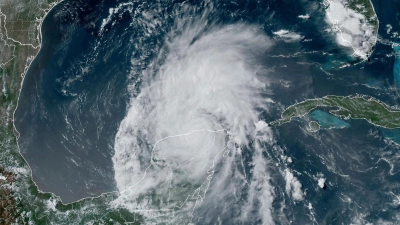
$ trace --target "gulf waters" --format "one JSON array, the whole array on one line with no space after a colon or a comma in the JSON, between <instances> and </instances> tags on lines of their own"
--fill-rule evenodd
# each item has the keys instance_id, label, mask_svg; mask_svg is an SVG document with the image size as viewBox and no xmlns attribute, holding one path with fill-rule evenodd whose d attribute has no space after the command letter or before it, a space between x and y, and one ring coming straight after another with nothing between
<instances>
[{"instance_id":1,"label":"gulf waters","mask_svg":"<svg viewBox=\"0 0 400 225\"><path fill-rule=\"evenodd\" d=\"M64 1L54 8L45 19L42 26L43 40L39 54L32 63L25 77L15 117L15 125L20 135L18 141L21 152L33 170L33 179L41 190L56 193L65 203L111 191L117 191L111 158L114 153L114 139L120 124L126 113L133 92L140 93L142 73L155 58L164 56L160 50L167 41L166 36L173 31L177 18L203 15L206 10L211 11L206 15L211 24L226 25L240 23L258 27L274 42L269 51L257 60L268 66L269 92L276 103L268 112L262 112L260 118L268 122L278 119L283 108L306 99L334 95L366 94L377 98L391 105L399 106L398 91L393 72L395 57L391 44L398 40L387 33L386 24L391 24L393 32L400 32L399 23L396 19L396 13L400 11L399 1L373 1L380 22L379 41L369 61L357 64L349 55L352 51L337 46L333 35L326 31L329 27L324 20L325 16L323 5L317 1L241 1L228 3L223 1L191 2L170 1L140 2L128 2L131 6L112 11L122 1ZM304 224L313 221L334 224L348 223L357 219L376 222L383 221L393 221L396 217L396 207L392 203L393 195L400 195L398 169L398 146L385 139L385 132L361 120L345 122L351 124L344 129L324 130L309 134L305 128L307 123L301 119L272 129L280 150L268 147L264 156L270 160L271 184L274 188L274 200L272 207L277 216L274 220L282 224L294 220ZM294 201L286 191L283 173L286 169L292 170L300 182L305 196L301 203ZM216 206L215 213L198 221L209 222L221 215L222 221L229 221L229 213ZM288 41L273 34L280 30L287 30L301 36L300 40ZM327 181L327 188L324 192L316 183L322 175ZM250 161L254 153L249 149L243 153L244 160ZM293 164L282 164L282 157L292 157ZM308 13L311 19L305 20L297 17ZM339 70L346 62L353 65ZM244 170L250 173L251 167L247 165Z\"/></svg>"}]
</instances>

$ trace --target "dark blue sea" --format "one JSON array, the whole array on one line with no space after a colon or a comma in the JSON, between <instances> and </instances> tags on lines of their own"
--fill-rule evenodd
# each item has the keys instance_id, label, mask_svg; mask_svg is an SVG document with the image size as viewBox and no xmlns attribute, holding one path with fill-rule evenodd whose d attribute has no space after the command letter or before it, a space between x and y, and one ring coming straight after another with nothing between
<instances>
[{"instance_id":1,"label":"dark blue sea","mask_svg":"<svg viewBox=\"0 0 400 225\"><path fill-rule=\"evenodd\" d=\"M156 73L164 69L153 65L168 62L167 55L175 50L165 46L190 28L196 20L201 20L204 25L192 42L194 43L216 27L238 25L254 27L272 42L271 46L255 59L266 75L260 74L269 81L266 92L260 94L273 100L266 110L259 106L259 119L268 122L278 119L284 108L301 101L331 95L345 96L359 94L371 96L391 106L400 107L398 83L400 71L394 67L400 65L400 56L395 54L393 43L400 43L400 37L394 37L392 32L400 32L400 0L372 0L379 20L378 40L373 53L366 62L351 56L351 50L338 45L325 19L325 8L321 1L294 0L236 1L164 1L84 0L70 1L66 0L54 7L44 19L42 27L42 47L25 76L15 116L15 127L19 134L18 142L21 153L31 168L33 179L40 190L58 195L65 204L89 197L94 197L106 192L118 191L113 160L116 136L133 103L132 99L139 96L149 79L142 76L151 66ZM263 146L261 155L265 161L272 201L269 207L274 224L397 224L400 218L400 129L390 130L374 126L363 120L343 120L330 116L328 109L321 108L304 118L299 118L278 127L271 127L274 141ZM248 201L253 186L249 185L237 191L234 197L222 194L218 201L206 201L207 209L201 208L193 212L194 224L267 224L260 213L261 201ZM243 183L252 183L256 155L253 144L242 147L241 160L232 160L245 176ZM302 200L296 200L287 188L288 170L300 182L303 195ZM285 30L301 35L297 41L289 41L278 38L273 32ZM310 120L320 121L321 129L315 133L307 130ZM248 218L242 219L240 209L252 203ZM325 178L325 190L318 186L319 178ZM143 119L152 123L152 114ZM310 14L309 20L297 16ZM393 28L389 33L387 23ZM215 173L223 171L221 166Z\"/></svg>"}]
</instances>

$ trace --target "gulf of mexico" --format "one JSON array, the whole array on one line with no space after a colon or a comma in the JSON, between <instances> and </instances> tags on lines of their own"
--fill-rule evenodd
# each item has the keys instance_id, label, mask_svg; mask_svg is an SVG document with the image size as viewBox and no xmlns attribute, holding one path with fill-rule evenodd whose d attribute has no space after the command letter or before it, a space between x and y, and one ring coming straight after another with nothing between
<instances>
[{"instance_id":1,"label":"gulf of mexico","mask_svg":"<svg viewBox=\"0 0 400 225\"><path fill-rule=\"evenodd\" d=\"M129 36L122 30L127 26L122 17L119 29L115 29L100 38L96 29L101 23L103 17L108 15L104 11L105 5L88 1L64 1L51 10L43 22L42 31L43 38L41 50L30 66L24 80L15 116L15 126L19 134L18 142L22 154L32 169L33 179L41 190L59 195L64 202L72 202L85 197L96 196L102 193L116 190L114 182L111 158L113 151L113 141L119 122L124 117L127 101L126 91L130 59L129 55L130 47L121 44L129 42Z\"/></svg>"}]
</instances>

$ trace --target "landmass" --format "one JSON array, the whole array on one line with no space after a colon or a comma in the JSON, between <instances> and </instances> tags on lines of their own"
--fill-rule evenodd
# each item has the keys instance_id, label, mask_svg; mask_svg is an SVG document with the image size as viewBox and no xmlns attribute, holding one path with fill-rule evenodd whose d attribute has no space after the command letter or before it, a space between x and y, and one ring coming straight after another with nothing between
<instances>
[{"instance_id":1,"label":"landmass","mask_svg":"<svg viewBox=\"0 0 400 225\"><path fill-rule=\"evenodd\" d=\"M0 224L9 225L10 225L16 222L20 222L22 219L18 212L17 211L16 207L14 207L16 204L15 200L12 193L11 187L15 179L15 174L11 173L12 172L7 172L2 168L0 166Z\"/></svg>"},{"instance_id":2,"label":"landmass","mask_svg":"<svg viewBox=\"0 0 400 225\"><path fill-rule=\"evenodd\" d=\"M328 111L333 115L341 118L350 119L348 118L357 119L363 119L376 126L391 129L400 128L400 110L395 110L383 103L369 96L324 96L326 97L306 100L286 108L281 115L281 119L272 122L271 124L281 125L285 123L290 122L293 117L303 117L316 108L333 107L338 109Z\"/></svg>"},{"instance_id":3,"label":"landmass","mask_svg":"<svg viewBox=\"0 0 400 225\"><path fill-rule=\"evenodd\" d=\"M144 220L137 214L133 214L123 209L110 208L110 203L117 197L118 193L106 193L96 198L89 198L70 204L63 204L59 198L53 194L40 192L31 178L31 170L20 154L16 139L17 134L14 130L13 123L13 113L17 104L22 81L30 64L41 48L41 35L40 28L45 15L62 0L1 0L0 5L0 130L0 224L141 224ZM369 0L354 0L349 2L347 8L363 16L372 29L364 29L364 39L367 43L365 48L361 48L359 43L351 42L361 57L366 56L372 51L373 43L376 39L378 23L373 7ZM344 108L352 102L357 100L336 100L336 106L330 96L319 99L309 100L288 108L282 115L282 119L276 122L280 124L289 121L293 117L302 115L312 110L314 106L335 106L349 110L355 110L350 107ZM392 116L394 113L378 102L376 104L372 101L370 105L366 104L366 110L374 109L378 112L387 110L386 114ZM376 119L366 111L367 119L378 124L385 124L382 118ZM385 121L390 121L395 128L399 124L398 120L391 120L389 116ZM359 109L356 113L350 111L352 117L362 116L363 114ZM339 111L335 115L344 116L348 111ZM340 28L338 31L347 33ZM372 31L372 36L367 32Z\"/></svg>"},{"instance_id":4,"label":"landmass","mask_svg":"<svg viewBox=\"0 0 400 225\"><path fill-rule=\"evenodd\" d=\"M63 204L59 198L53 194L40 192L31 177L31 170L20 154L16 139L17 134L13 126L13 113L17 105L19 93L21 88L22 81L30 64L41 48L41 24L46 14L62 0L1 0L0 5L0 126L0 224L124 224L142 224L142 218L123 209L110 208L110 204L117 196L118 192L106 193L96 198L90 198L70 204Z\"/></svg>"},{"instance_id":5,"label":"landmass","mask_svg":"<svg viewBox=\"0 0 400 225\"><path fill-rule=\"evenodd\" d=\"M318 122L314 121L310 121L308 125L308 126L307 130L311 132L315 132L320 130L320 124Z\"/></svg>"},{"instance_id":6,"label":"landmass","mask_svg":"<svg viewBox=\"0 0 400 225\"><path fill-rule=\"evenodd\" d=\"M57 2L53 0L26 1L4 0L0 2L0 74L1 78L0 82L1 86L0 99L0 178L5 178L0 180L0 224L25 224L24 216L19 209L21 201L17 196L19 194L15 187L26 180L29 173L21 172L30 170L20 155L16 142L13 130L13 113L16 107L22 80L27 68L31 62L33 58L39 51L41 39L40 32L40 26L44 16Z\"/></svg>"},{"instance_id":7,"label":"landmass","mask_svg":"<svg viewBox=\"0 0 400 225\"><path fill-rule=\"evenodd\" d=\"M372 3L370 0L324 0L324 5L326 9L326 22L331 25L331 29L335 34L337 43L342 46L352 48L353 54L363 60L367 60L373 51L377 40L379 26L379 22Z\"/></svg>"}]
</instances>

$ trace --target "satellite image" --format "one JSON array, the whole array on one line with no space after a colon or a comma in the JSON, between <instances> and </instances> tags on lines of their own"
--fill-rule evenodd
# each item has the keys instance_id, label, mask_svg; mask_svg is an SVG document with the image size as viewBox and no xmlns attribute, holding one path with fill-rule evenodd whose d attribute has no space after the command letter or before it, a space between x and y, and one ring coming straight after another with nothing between
<instances>
[{"instance_id":1,"label":"satellite image","mask_svg":"<svg viewBox=\"0 0 400 225\"><path fill-rule=\"evenodd\" d=\"M273 225L400 224L400 0L149 0L0 0L0 225L137 225L160 224Z\"/></svg>"}]
</instances>

